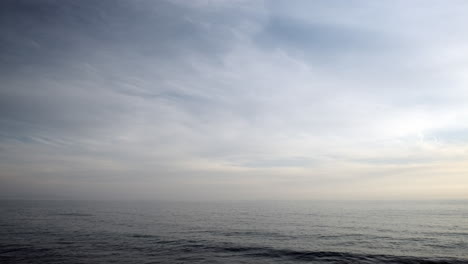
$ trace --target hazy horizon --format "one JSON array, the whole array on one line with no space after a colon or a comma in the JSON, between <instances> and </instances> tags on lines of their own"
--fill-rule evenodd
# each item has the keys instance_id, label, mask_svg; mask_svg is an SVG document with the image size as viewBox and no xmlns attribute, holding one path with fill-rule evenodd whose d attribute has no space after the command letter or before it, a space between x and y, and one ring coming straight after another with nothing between
<instances>
[{"instance_id":1,"label":"hazy horizon","mask_svg":"<svg viewBox=\"0 0 468 264\"><path fill-rule=\"evenodd\" d=\"M466 33L468 1L276 1L212 0L110 1L5 0L0 2L0 199L180 200L461 200L468 199L468 37Z\"/></svg>"}]
</instances>

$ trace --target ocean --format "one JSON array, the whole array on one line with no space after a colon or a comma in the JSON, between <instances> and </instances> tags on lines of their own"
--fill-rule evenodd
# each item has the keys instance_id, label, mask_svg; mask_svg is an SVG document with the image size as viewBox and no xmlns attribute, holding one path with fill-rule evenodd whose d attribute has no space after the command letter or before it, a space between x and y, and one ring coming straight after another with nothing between
<instances>
[{"instance_id":1,"label":"ocean","mask_svg":"<svg viewBox=\"0 0 468 264\"><path fill-rule=\"evenodd\" d=\"M13 263L468 263L468 201L281 201L191 202L131 201L20 201L2 200L0 204L0 264Z\"/></svg>"}]
</instances>

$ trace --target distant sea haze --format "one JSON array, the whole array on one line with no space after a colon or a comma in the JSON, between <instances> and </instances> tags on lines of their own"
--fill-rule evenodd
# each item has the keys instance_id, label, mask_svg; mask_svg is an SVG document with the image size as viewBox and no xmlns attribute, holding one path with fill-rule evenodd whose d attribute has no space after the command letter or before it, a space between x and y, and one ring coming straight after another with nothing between
<instances>
[{"instance_id":1,"label":"distant sea haze","mask_svg":"<svg viewBox=\"0 0 468 264\"><path fill-rule=\"evenodd\" d=\"M0 264L17 263L468 263L468 201L433 201L325 202L311 201L217 202L168 202L146 201L118 202L110 201L0 201Z\"/></svg>"}]
</instances>

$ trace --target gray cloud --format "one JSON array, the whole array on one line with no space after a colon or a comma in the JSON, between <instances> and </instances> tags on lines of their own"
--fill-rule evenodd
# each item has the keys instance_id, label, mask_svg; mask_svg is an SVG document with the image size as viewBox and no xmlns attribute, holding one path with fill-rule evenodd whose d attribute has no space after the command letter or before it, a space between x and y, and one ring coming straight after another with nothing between
<instances>
[{"instance_id":1,"label":"gray cloud","mask_svg":"<svg viewBox=\"0 0 468 264\"><path fill-rule=\"evenodd\" d=\"M375 32L367 31L362 28L353 28L352 26L315 23L311 21L302 21L293 19L288 17L272 16L261 33L257 37L260 44L268 48L276 48L294 51L295 50L304 57L314 60L333 60L352 52L365 53L380 51L384 50L385 46L384 39ZM327 61L320 61L323 63Z\"/></svg>"}]
</instances>

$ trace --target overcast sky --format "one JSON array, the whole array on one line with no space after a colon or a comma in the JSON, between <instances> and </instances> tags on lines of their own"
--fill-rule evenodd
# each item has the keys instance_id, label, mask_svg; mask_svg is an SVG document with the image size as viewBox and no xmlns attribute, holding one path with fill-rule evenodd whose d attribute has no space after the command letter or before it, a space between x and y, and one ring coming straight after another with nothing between
<instances>
[{"instance_id":1,"label":"overcast sky","mask_svg":"<svg viewBox=\"0 0 468 264\"><path fill-rule=\"evenodd\" d=\"M322 0L310 1L201 1L39 0L2 0L0 8L0 198L83 199L223 199L468 199L468 1L417 0L361 1Z\"/></svg>"}]
</instances>

